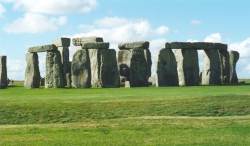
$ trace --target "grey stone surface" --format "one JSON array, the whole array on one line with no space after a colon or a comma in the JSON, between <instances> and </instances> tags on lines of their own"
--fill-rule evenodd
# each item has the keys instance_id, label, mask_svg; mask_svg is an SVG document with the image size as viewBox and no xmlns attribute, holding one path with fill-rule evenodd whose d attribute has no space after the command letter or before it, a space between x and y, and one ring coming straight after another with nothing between
<instances>
[{"instance_id":1,"label":"grey stone surface","mask_svg":"<svg viewBox=\"0 0 250 146\"><path fill-rule=\"evenodd\" d=\"M202 72L202 85L220 85L222 81L221 80L221 70L222 72L221 65L221 61L219 51L218 49L205 49L204 52L204 64L203 66L204 68Z\"/></svg>"},{"instance_id":2,"label":"grey stone surface","mask_svg":"<svg viewBox=\"0 0 250 146\"><path fill-rule=\"evenodd\" d=\"M178 49L174 50L175 58L176 56L177 65L177 69L179 84L179 86L192 86L199 85L199 68L198 53L196 49L189 48L191 49Z\"/></svg>"},{"instance_id":3,"label":"grey stone surface","mask_svg":"<svg viewBox=\"0 0 250 146\"><path fill-rule=\"evenodd\" d=\"M164 48L164 49L161 50L158 57L157 70L158 81L158 85L159 87L166 86L178 86L178 81L177 64L176 59L174 54L172 50Z\"/></svg>"},{"instance_id":4,"label":"grey stone surface","mask_svg":"<svg viewBox=\"0 0 250 146\"><path fill-rule=\"evenodd\" d=\"M240 56L239 52L235 51L230 51L229 54L230 58L229 56L230 60L230 83L233 84L237 84L239 83L237 74L236 70L236 66Z\"/></svg>"},{"instance_id":5,"label":"grey stone surface","mask_svg":"<svg viewBox=\"0 0 250 146\"><path fill-rule=\"evenodd\" d=\"M59 51L49 51L51 52L47 52L46 59L46 71L45 84L45 88L60 88L64 87L63 76L63 69L61 59L61 55Z\"/></svg>"},{"instance_id":6,"label":"grey stone surface","mask_svg":"<svg viewBox=\"0 0 250 146\"><path fill-rule=\"evenodd\" d=\"M63 70L63 76L64 86L66 87L70 87L71 85L71 71L69 59L69 48L67 47L58 47L59 52L60 50L62 64Z\"/></svg>"},{"instance_id":7,"label":"grey stone surface","mask_svg":"<svg viewBox=\"0 0 250 146\"><path fill-rule=\"evenodd\" d=\"M101 50L97 49L91 49L87 50L89 51L90 64L91 72L91 86L94 88L98 88L102 87L102 86L99 74L100 74L100 56Z\"/></svg>"},{"instance_id":8,"label":"grey stone surface","mask_svg":"<svg viewBox=\"0 0 250 146\"><path fill-rule=\"evenodd\" d=\"M6 88L8 87L8 83L7 70L7 57L5 56L0 56L0 89L2 88Z\"/></svg>"},{"instance_id":9,"label":"grey stone surface","mask_svg":"<svg viewBox=\"0 0 250 146\"><path fill-rule=\"evenodd\" d=\"M112 49L108 49L106 50L101 50L100 67L100 76L102 87L106 88L113 87L119 87L120 85L120 79L119 74L117 61L116 56L116 51Z\"/></svg>"},{"instance_id":10,"label":"grey stone surface","mask_svg":"<svg viewBox=\"0 0 250 146\"><path fill-rule=\"evenodd\" d=\"M56 40L52 43L58 47L69 47L71 42L71 39L69 38L60 38Z\"/></svg>"},{"instance_id":11,"label":"grey stone surface","mask_svg":"<svg viewBox=\"0 0 250 146\"><path fill-rule=\"evenodd\" d=\"M40 79L41 79L39 67L39 62L37 53L27 53L26 56L26 65L25 76L24 87L29 88L39 88L40 86Z\"/></svg>"},{"instance_id":12,"label":"grey stone surface","mask_svg":"<svg viewBox=\"0 0 250 146\"><path fill-rule=\"evenodd\" d=\"M165 44L165 48L178 49L194 49L198 50L211 49L220 49L227 50L227 46L226 44L218 43L202 42L170 42L172 43L167 43Z\"/></svg>"},{"instance_id":13,"label":"grey stone surface","mask_svg":"<svg viewBox=\"0 0 250 146\"><path fill-rule=\"evenodd\" d=\"M80 49L82 50L79 50L74 54L73 59L71 65L71 71L72 77L71 75L72 81L72 86L75 88L90 88L91 86L91 75L90 62L88 50L84 49Z\"/></svg>"},{"instance_id":14,"label":"grey stone surface","mask_svg":"<svg viewBox=\"0 0 250 146\"><path fill-rule=\"evenodd\" d=\"M147 77L148 79L151 75L151 71L152 63L151 53L149 49L145 49L144 51L144 55L147 63Z\"/></svg>"},{"instance_id":15,"label":"grey stone surface","mask_svg":"<svg viewBox=\"0 0 250 146\"><path fill-rule=\"evenodd\" d=\"M121 50L137 49L139 48L142 49L149 49L149 44L151 44L147 41L143 41L139 42L135 42L127 43L123 43L119 44L118 48Z\"/></svg>"},{"instance_id":16,"label":"grey stone surface","mask_svg":"<svg viewBox=\"0 0 250 146\"><path fill-rule=\"evenodd\" d=\"M46 45L33 47L29 48L28 52L32 53L43 52L52 51L56 51L57 49L56 45L52 44L50 45Z\"/></svg>"},{"instance_id":17,"label":"grey stone surface","mask_svg":"<svg viewBox=\"0 0 250 146\"><path fill-rule=\"evenodd\" d=\"M82 44L82 48L85 49L108 49L109 47L109 43L105 42L86 42Z\"/></svg>"},{"instance_id":18,"label":"grey stone surface","mask_svg":"<svg viewBox=\"0 0 250 146\"><path fill-rule=\"evenodd\" d=\"M130 85L130 81L125 81L125 88L130 88L131 86Z\"/></svg>"},{"instance_id":19,"label":"grey stone surface","mask_svg":"<svg viewBox=\"0 0 250 146\"><path fill-rule=\"evenodd\" d=\"M148 65L145 57L144 50L140 49L133 49L132 52L132 54L130 66L130 83L131 87L143 87L148 86L148 75L147 71L148 67L146 66Z\"/></svg>"},{"instance_id":20,"label":"grey stone surface","mask_svg":"<svg viewBox=\"0 0 250 146\"><path fill-rule=\"evenodd\" d=\"M222 84L229 84L230 76L229 56L229 52L225 49L226 50L222 49L219 49L220 60L221 66L221 78Z\"/></svg>"},{"instance_id":21,"label":"grey stone surface","mask_svg":"<svg viewBox=\"0 0 250 146\"><path fill-rule=\"evenodd\" d=\"M126 83L125 82L125 81L129 81L130 79L130 67L132 55L132 51L130 50L120 50L118 53L118 60L119 72L122 79L121 81L121 85Z\"/></svg>"},{"instance_id":22,"label":"grey stone surface","mask_svg":"<svg viewBox=\"0 0 250 146\"><path fill-rule=\"evenodd\" d=\"M73 38L72 41L74 46L82 46L83 43L90 42L103 42L103 38L101 37L83 37L79 38Z\"/></svg>"}]
</instances>

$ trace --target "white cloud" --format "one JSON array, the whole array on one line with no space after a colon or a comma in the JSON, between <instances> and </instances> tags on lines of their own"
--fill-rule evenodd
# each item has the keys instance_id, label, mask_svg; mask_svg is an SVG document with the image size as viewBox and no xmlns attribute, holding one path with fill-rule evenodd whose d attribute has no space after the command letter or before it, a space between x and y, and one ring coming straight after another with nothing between
<instances>
[{"instance_id":1,"label":"white cloud","mask_svg":"<svg viewBox=\"0 0 250 146\"><path fill-rule=\"evenodd\" d=\"M231 50L235 50L239 52L242 58L246 58L250 57L250 37L246 39L241 42L233 43L229 45L229 49Z\"/></svg>"},{"instance_id":2,"label":"white cloud","mask_svg":"<svg viewBox=\"0 0 250 146\"><path fill-rule=\"evenodd\" d=\"M12 3L15 10L22 10L26 12L36 13L49 14L55 15L56 14L62 14L78 12L81 13L85 13L90 11L94 9L95 8L97 3L96 0L3 0L1 1Z\"/></svg>"},{"instance_id":3,"label":"white cloud","mask_svg":"<svg viewBox=\"0 0 250 146\"><path fill-rule=\"evenodd\" d=\"M24 70L25 72L24 67L25 61L23 60L13 59L9 59L9 57L7 61L8 71L8 78L12 80L15 79L16 79L20 80L24 78Z\"/></svg>"},{"instance_id":4,"label":"white cloud","mask_svg":"<svg viewBox=\"0 0 250 146\"><path fill-rule=\"evenodd\" d=\"M209 35L203 40L206 42L222 42L222 37L220 33L214 33Z\"/></svg>"},{"instance_id":5,"label":"white cloud","mask_svg":"<svg viewBox=\"0 0 250 146\"><path fill-rule=\"evenodd\" d=\"M0 3L0 16L6 11L3 5Z\"/></svg>"},{"instance_id":6,"label":"white cloud","mask_svg":"<svg viewBox=\"0 0 250 146\"><path fill-rule=\"evenodd\" d=\"M200 20L194 19L193 21L192 19L190 23L193 25L200 25L202 22Z\"/></svg>"},{"instance_id":7,"label":"white cloud","mask_svg":"<svg viewBox=\"0 0 250 146\"><path fill-rule=\"evenodd\" d=\"M49 17L45 15L30 13L26 13L23 17L19 18L18 19L14 21L5 28L5 31L11 33L39 33L53 31L57 30L60 26L62 26L67 23L67 19L65 16L53 17Z\"/></svg>"},{"instance_id":8,"label":"white cloud","mask_svg":"<svg viewBox=\"0 0 250 146\"><path fill-rule=\"evenodd\" d=\"M163 35L169 32L169 28L165 26L161 26L156 29L156 33L160 35Z\"/></svg>"}]
</instances>

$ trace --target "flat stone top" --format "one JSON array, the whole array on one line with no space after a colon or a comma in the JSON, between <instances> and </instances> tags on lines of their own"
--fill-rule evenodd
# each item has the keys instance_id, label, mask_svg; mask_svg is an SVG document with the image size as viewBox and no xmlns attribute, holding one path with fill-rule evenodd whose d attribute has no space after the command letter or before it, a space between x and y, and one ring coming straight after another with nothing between
<instances>
[{"instance_id":1,"label":"flat stone top","mask_svg":"<svg viewBox=\"0 0 250 146\"><path fill-rule=\"evenodd\" d=\"M82 46L83 43L90 42L103 42L103 38L101 37L83 37L79 38L73 38L72 41L74 46Z\"/></svg>"},{"instance_id":2,"label":"flat stone top","mask_svg":"<svg viewBox=\"0 0 250 146\"><path fill-rule=\"evenodd\" d=\"M208 49L212 49L227 50L227 45L225 44L220 43L216 43L200 42L170 42L172 43L167 43L165 44L165 48L172 49L192 49L201 50Z\"/></svg>"},{"instance_id":3,"label":"flat stone top","mask_svg":"<svg viewBox=\"0 0 250 146\"><path fill-rule=\"evenodd\" d=\"M149 47L150 43L147 41L139 41L141 42L137 42L123 43L119 44L119 46L118 46L120 50L125 50L136 49L140 48L141 49L149 49Z\"/></svg>"},{"instance_id":4,"label":"flat stone top","mask_svg":"<svg viewBox=\"0 0 250 146\"><path fill-rule=\"evenodd\" d=\"M57 46L58 47L69 47L71 42L71 39L70 38L66 38L62 37L63 38L60 38L54 41L53 44Z\"/></svg>"},{"instance_id":5,"label":"flat stone top","mask_svg":"<svg viewBox=\"0 0 250 146\"><path fill-rule=\"evenodd\" d=\"M57 50L57 49L56 45L52 44L51 45L47 45L39 46L32 47L28 49L28 52L32 53L43 52L53 51Z\"/></svg>"},{"instance_id":6,"label":"flat stone top","mask_svg":"<svg viewBox=\"0 0 250 146\"><path fill-rule=\"evenodd\" d=\"M86 42L82 44L82 49L108 49L109 47L109 43L105 42Z\"/></svg>"}]
</instances>

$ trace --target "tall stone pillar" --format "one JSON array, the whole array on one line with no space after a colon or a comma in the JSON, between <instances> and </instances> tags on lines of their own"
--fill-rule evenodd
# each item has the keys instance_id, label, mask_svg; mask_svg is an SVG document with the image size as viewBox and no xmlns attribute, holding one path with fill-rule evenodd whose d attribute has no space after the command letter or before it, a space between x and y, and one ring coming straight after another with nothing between
<instances>
[{"instance_id":1,"label":"tall stone pillar","mask_svg":"<svg viewBox=\"0 0 250 146\"><path fill-rule=\"evenodd\" d=\"M221 62L219 52L217 48L209 48L204 50L204 68L202 74L202 85L220 85L221 83Z\"/></svg>"},{"instance_id":2,"label":"tall stone pillar","mask_svg":"<svg viewBox=\"0 0 250 146\"><path fill-rule=\"evenodd\" d=\"M39 66L39 62L37 53L27 53L26 56L26 62L27 66L26 64L25 76L24 87L29 88L39 88L40 86L40 79L41 79L40 75Z\"/></svg>"},{"instance_id":3,"label":"tall stone pillar","mask_svg":"<svg viewBox=\"0 0 250 146\"><path fill-rule=\"evenodd\" d=\"M239 52L235 51L231 51L229 52L230 60L230 83L233 84L238 84L239 80L238 82L238 78L236 70L236 66L240 56Z\"/></svg>"},{"instance_id":4,"label":"tall stone pillar","mask_svg":"<svg viewBox=\"0 0 250 146\"><path fill-rule=\"evenodd\" d=\"M168 47L161 50L159 54L157 66L158 86L160 87L169 86L178 86L178 81L177 64L176 59L174 54L172 50Z\"/></svg>"},{"instance_id":5,"label":"tall stone pillar","mask_svg":"<svg viewBox=\"0 0 250 146\"><path fill-rule=\"evenodd\" d=\"M64 87L63 76L63 68L61 60L61 55L59 51L57 50L55 51L48 51L46 57L46 71L45 84L45 88L62 88Z\"/></svg>"},{"instance_id":6,"label":"tall stone pillar","mask_svg":"<svg viewBox=\"0 0 250 146\"><path fill-rule=\"evenodd\" d=\"M7 70L7 57L5 56L0 56L0 89L2 88L6 88L8 87L8 83Z\"/></svg>"},{"instance_id":7,"label":"tall stone pillar","mask_svg":"<svg viewBox=\"0 0 250 146\"><path fill-rule=\"evenodd\" d=\"M149 50L149 42L134 42L132 43L128 43L120 44L119 47L120 50L118 54L118 61L121 78L121 84L123 84L127 81L131 81L130 82L131 87L135 87L148 86L148 80L151 75L151 67L152 65L151 54Z\"/></svg>"},{"instance_id":8,"label":"tall stone pillar","mask_svg":"<svg viewBox=\"0 0 250 146\"><path fill-rule=\"evenodd\" d=\"M55 41L54 42L54 43L57 47L61 54L61 57L63 69L63 76L64 86L67 87L71 87L71 74L69 58L69 50L70 42L71 42L70 38L60 38Z\"/></svg>"},{"instance_id":9,"label":"tall stone pillar","mask_svg":"<svg viewBox=\"0 0 250 146\"><path fill-rule=\"evenodd\" d=\"M230 73L229 60L229 52L227 51L227 47L225 44L225 47L220 48L219 51L220 58L221 64L221 78L222 84L229 84L230 77Z\"/></svg>"},{"instance_id":10,"label":"tall stone pillar","mask_svg":"<svg viewBox=\"0 0 250 146\"><path fill-rule=\"evenodd\" d=\"M177 68L179 84L181 86L194 86L199 85L199 67L198 52L196 48L191 44L193 43L177 42L175 43L171 43L171 48L174 49L175 49L174 52L176 58L177 64Z\"/></svg>"}]
</instances>

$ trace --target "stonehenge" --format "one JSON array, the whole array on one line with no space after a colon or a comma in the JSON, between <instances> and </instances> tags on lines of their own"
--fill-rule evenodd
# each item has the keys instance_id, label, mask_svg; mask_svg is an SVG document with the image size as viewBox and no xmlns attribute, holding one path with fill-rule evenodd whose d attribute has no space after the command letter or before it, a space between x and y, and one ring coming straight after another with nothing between
<instances>
[{"instance_id":1,"label":"stonehenge","mask_svg":"<svg viewBox=\"0 0 250 146\"><path fill-rule=\"evenodd\" d=\"M151 67L152 65L151 54L149 50L149 42L145 41L147 42L139 42L125 43L119 44L118 61L119 68L120 72L121 84L125 84L126 81L129 81L131 87L139 87L148 86L148 80L151 75Z\"/></svg>"},{"instance_id":2,"label":"stonehenge","mask_svg":"<svg viewBox=\"0 0 250 146\"><path fill-rule=\"evenodd\" d=\"M0 56L0 89L5 88L9 87L8 86L8 82L7 71L7 56Z\"/></svg>"},{"instance_id":3,"label":"stonehenge","mask_svg":"<svg viewBox=\"0 0 250 146\"><path fill-rule=\"evenodd\" d=\"M149 49L150 43L145 41L122 43L118 45L119 50L117 55L115 50L109 48L110 44L104 41L102 37L83 37L79 38L60 38L56 40L51 44L32 47L28 49L26 56L26 65L24 86L27 88L40 88L41 84L41 77L39 67L38 53L42 52L46 52L46 63L45 88L62 88L66 87L81 88L114 88L122 86L127 88L134 87L146 87L150 85L152 61L151 54ZM236 69L236 65L239 58L239 53L235 51L229 51L226 44L219 43L197 42L167 42L164 48L159 51L155 80L153 84L160 87L169 86L190 86L207 85L238 84L238 79ZM5 60L1 58L1 88L5 87L3 83L4 67ZM198 50L203 50L203 68L200 69L199 62ZM69 56L71 42L77 49L71 61Z\"/></svg>"}]
</instances>

